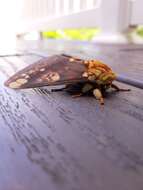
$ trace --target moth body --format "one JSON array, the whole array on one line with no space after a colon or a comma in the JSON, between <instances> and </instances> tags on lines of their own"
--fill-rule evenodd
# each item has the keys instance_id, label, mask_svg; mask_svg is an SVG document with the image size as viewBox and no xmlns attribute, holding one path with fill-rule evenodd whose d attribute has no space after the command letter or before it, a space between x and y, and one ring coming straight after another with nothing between
<instances>
[{"instance_id":1,"label":"moth body","mask_svg":"<svg viewBox=\"0 0 143 190\"><path fill-rule=\"evenodd\" d=\"M111 83L116 79L116 75L110 67L100 61L96 60L85 60L71 56L62 54L63 55L54 55L41 60L19 71L14 75L9 78L5 83L6 86L14 89L18 89L33 88L45 86L66 85L66 90L75 92L75 95L78 94L82 95L91 94L95 96L99 100L101 104L105 104L104 103L103 95L108 88L112 87L119 91L120 90L124 91L128 91L128 89L121 89ZM73 88L76 86L77 88Z\"/></svg>"}]
</instances>

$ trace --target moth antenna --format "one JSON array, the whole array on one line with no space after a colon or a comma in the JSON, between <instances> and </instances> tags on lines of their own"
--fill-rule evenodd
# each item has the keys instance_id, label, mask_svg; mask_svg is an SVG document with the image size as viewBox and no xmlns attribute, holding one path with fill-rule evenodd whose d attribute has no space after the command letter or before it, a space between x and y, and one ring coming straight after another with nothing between
<instances>
[{"instance_id":1,"label":"moth antenna","mask_svg":"<svg viewBox=\"0 0 143 190\"><path fill-rule=\"evenodd\" d=\"M114 84L111 84L111 87L115 89L117 91L131 91L131 89L124 89L120 88Z\"/></svg>"}]
</instances>

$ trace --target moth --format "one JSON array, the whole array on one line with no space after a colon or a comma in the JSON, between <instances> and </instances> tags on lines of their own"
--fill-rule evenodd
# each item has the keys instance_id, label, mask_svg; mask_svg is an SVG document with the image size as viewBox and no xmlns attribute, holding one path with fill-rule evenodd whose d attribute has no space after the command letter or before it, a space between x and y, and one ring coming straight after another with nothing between
<instances>
[{"instance_id":1,"label":"moth","mask_svg":"<svg viewBox=\"0 0 143 190\"><path fill-rule=\"evenodd\" d=\"M35 63L30 65L23 69L19 71L8 79L5 83L6 86L14 89L18 89L33 88L46 86L65 85L65 87L60 89L54 90L53 91L65 90L71 93L73 97L77 97L88 94L92 94L100 103L102 106L104 103L104 97L105 93L109 88L113 88L117 91L129 91L129 89L121 89L112 83L116 79L116 75L109 66L105 64L98 60L84 60L79 58L63 54L59 55L55 55L45 58L43 58Z\"/></svg>"}]
</instances>

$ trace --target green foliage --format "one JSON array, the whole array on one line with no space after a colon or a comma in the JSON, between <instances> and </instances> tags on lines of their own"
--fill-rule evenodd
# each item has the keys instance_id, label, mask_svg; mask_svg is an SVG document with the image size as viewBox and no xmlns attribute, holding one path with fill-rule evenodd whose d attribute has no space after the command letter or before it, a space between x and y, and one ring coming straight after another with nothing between
<instances>
[{"instance_id":1,"label":"green foliage","mask_svg":"<svg viewBox=\"0 0 143 190\"><path fill-rule=\"evenodd\" d=\"M143 26L139 26L136 31L137 34L141 37L143 37Z\"/></svg>"},{"instance_id":2,"label":"green foliage","mask_svg":"<svg viewBox=\"0 0 143 190\"><path fill-rule=\"evenodd\" d=\"M44 38L48 38L59 39L63 37L60 33L59 31L46 31L42 32L43 39Z\"/></svg>"},{"instance_id":3,"label":"green foliage","mask_svg":"<svg viewBox=\"0 0 143 190\"><path fill-rule=\"evenodd\" d=\"M64 32L66 36L70 39L77 40L92 40L92 39L99 31L99 29L65 29Z\"/></svg>"},{"instance_id":4,"label":"green foliage","mask_svg":"<svg viewBox=\"0 0 143 190\"><path fill-rule=\"evenodd\" d=\"M99 28L91 28L85 29L87 28L83 29L85 28L81 29L68 29L62 30L50 31L46 31L42 32L43 38L47 38L60 39L64 39L79 40L92 40L94 36L95 36L100 32Z\"/></svg>"},{"instance_id":5,"label":"green foliage","mask_svg":"<svg viewBox=\"0 0 143 190\"><path fill-rule=\"evenodd\" d=\"M93 37L95 37L100 31L100 29L98 28L82 28L80 29L66 29L62 30L44 31L42 33L43 38L59 39L63 39L76 40L80 40L89 41L93 39ZM139 26L134 30L135 34L136 34L142 38L143 38L143 26Z\"/></svg>"}]
</instances>

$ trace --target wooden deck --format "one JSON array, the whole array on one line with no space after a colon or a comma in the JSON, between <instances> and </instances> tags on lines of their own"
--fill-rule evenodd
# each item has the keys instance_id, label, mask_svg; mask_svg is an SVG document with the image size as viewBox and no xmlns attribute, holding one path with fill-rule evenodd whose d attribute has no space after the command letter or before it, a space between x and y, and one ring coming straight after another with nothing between
<instances>
[{"instance_id":1,"label":"wooden deck","mask_svg":"<svg viewBox=\"0 0 143 190\"><path fill-rule=\"evenodd\" d=\"M116 72L138 80L143 81L143 45L103 45L73 42L53 41L44 41L40 42L18 42L16 53L26 53L22 56L9 56L0 58L0 161L0 190L89 190L143 190L143 90L122 83L118 83L119 86L124 87L131 88L131 92L111 93L106 99L104 109L102 109L94 98L90 97L85 97L74 99L64 92L59 92L49 93L48 88L43 88L23 90L12 90L3 86L3 82L13 73L28 64L30 64L44 56L63 52L68 54L75 55L85 58L95 58L100 59L109 64Z\"/></svg>"}]
</instances>

